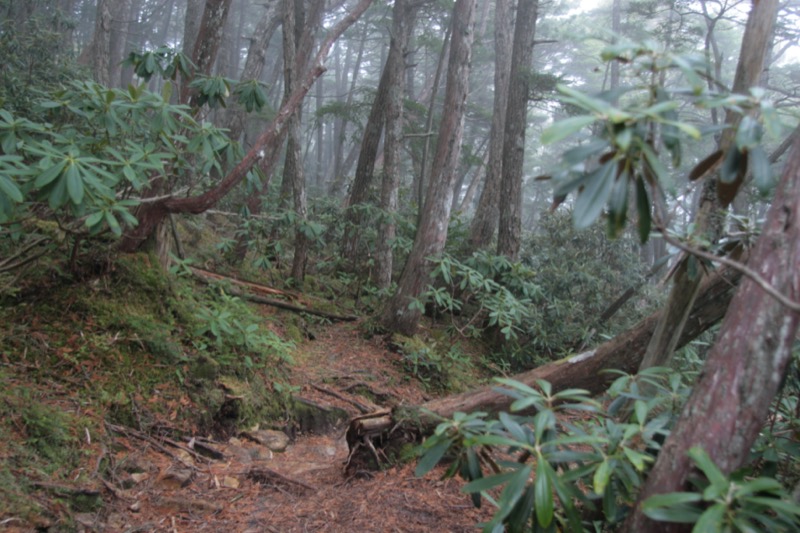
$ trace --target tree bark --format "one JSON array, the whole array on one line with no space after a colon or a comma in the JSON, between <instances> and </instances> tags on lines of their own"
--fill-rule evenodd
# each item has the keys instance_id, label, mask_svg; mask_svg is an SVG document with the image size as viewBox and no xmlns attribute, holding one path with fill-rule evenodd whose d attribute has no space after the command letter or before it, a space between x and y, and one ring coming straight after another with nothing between
<instances>
[{"instance_id":1,"label":"tree bark","mask_svg":"<svg viewBox=\"0 0 800 533\"><path fill-rule=\"evenodd\" d=\"M691 447L701 446L724 474L728 474L745 464L751 449L767 417L770 405L786 373L800 318L800 313L787 309L749 278L743 280L725 317L718 340L713 347L701 375L673 431L667 439L639 496L638 503L626 524L626 532L648 531L654 533L691 531L691 525L650 521L641 511L641 503L652 495L686 490L687 481L693 467L687 453ZM787 162L766 221L748 265L777 290L794 302L800 301L800 139L797 139Z\"/></svg>"},{"instance_id":2,"label":"tree bark","mask_svg":"<svg viewBox=\"0 0 800 533\"><path fill-rule=\"evenodd\" d=\"M380 206L385 215L381 217L376 248L376 268L375 283L380 288L388 288L391 284L393 269L393 242L396 236L396 225L393 217L398 207L398 191L400 180L400 152L402 144L402 131L404 84L405 57L413 25L413 12L408 6L406 0L395 0L393 12L392 38L387 61L388 78L387 83L388 87L386 111L386 128L384 148L384 170L381 191Z\"/></svg>"},{"instance_id":3,"label":"tree bark","mask_svg":"<svg viewBox=\"0 0 800 533\"><path fill-rule=\"evenodd\" d=\"M285 131L289 118L300 105L316 79L325 71L324 62L334 41L361 16L373 0L360 0L345 17L332 27L316 55L311 67L306 73L302 81L278 111L275 118L254 142L252 147L237 165L213 188L200 195L183 198L168 197L139 206L136 213L139 224L134 228L129 228L123 235L119 249L124 252L136 251L153 232L168 213L186 213L199 214L211 208L241 182L254 165L259 164L268 176L271 170L270 158L266 157L267 153L281 138Z\"/></svg>"},{"instance_id":4,"label":"tree bark","mask_svg":"<svg viewBox=\"0 0 800 533\"><path fill-rule=\"evenodd\" d=\"M503 204L500 209L497 253L513 260L517 259L521 242L522 185L525 141L525 133L527 125L527 108L532 67L534 38L538 13L538 0L519 0L514 35L510 81L503 146L502 178L500 187Z\"/></svg>"},{"instance_id":5,"label":"tree bark","mask_svg":"<svg viewBox=\"0 0 800 533\"><path fill-rule=\"evenodd\" d=\"M490 133L490 144L484 186L470 228L470 248L475 251L488 247L492 240L497 229L499 213L500 185L502 178L502 171L505 119L508 104L509 82L511 71L512 39L512 23L509 0L496 0L494 29L495 49L494 97L492 121Z\"/></svg>"},{"instance_id":6,"label":"tree bark","mask_svg":"<svg viewBox=\"0 0 800 533\"><path fill-rule=\"evenodd\" d=\"M98 0L97 4L95 24L93 36L91 43L83 50L78 60L79 63L89 66L91 70L93 79L98 83L105 86L110 86L109 68L110 62L111 21L110 6L110 0Z\"/></svg>"},{"instance_id":7,"label":"tree bark","mask_svg":"<svg viewBox=\"0 0 800 533\"><path fill-rule=\"evenodd\" d=\"M459 158L467 95L475 16L476 0L457 0L453 9L452 39L443 112L436 154L433 161L430 181L422 215L410 254L398 283L398 288L383 312L382 323L387 329L409 335L413 334L417 329L420 313L417 307L409 308L410 302L421 294L429 277L432 267L429 258L440 255L444 249L446 239L456 171Z\"/></svg>"}]
</instances>

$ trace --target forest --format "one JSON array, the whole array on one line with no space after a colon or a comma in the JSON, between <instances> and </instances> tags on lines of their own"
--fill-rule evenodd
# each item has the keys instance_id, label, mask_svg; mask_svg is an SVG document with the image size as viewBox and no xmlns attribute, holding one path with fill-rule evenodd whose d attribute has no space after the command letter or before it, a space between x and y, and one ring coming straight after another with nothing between
<instances>
[{"instance_id":1,"label":"forest","mask_svg":"<svg viewBox=\"0 0 800 533\"><path fill-rule=\"evenodd\" d=\"M0 529L11 531L257 531L714 532L800 532L800 3L782 0L0 0L0 468Z\"/></svg>"}]
</instances>

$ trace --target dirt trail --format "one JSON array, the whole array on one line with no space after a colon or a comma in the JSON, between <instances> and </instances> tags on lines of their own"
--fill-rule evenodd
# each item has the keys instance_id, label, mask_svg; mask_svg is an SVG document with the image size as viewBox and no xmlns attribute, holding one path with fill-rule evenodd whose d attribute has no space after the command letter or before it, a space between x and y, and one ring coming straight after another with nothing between
<instances>
[{"instance_id":1,"label":"dirt trail","mask_svg":"<svg viewBox=\"0 0 800 533\"><path fill-rule=\"evenodd\" d=\"M440 481L442 470L436 470L421 480L413 475L413 463L378 472L344 472L348 452L342 425L324 434L298 434L283 452L272 452L266 447L245 437L211 445L224 454L224 458L214 460L192 455L175 447L165 450L134 435L120 436L114 453L115 483L109 484L102 513L76 515L86 531L243 532L389 532L474 531L476 523L489 519L491 509L474 510L468 497L459 491L463 483L457 480ZM317 339L300 346L292 380L300 396L323 407L344 409L350 415L358 415L361 409L401 402L421 402L427 396L415 383L406 379L395 362L398 356L386 351L377 340L363 339L354 325L332 325L315 332Z\"/></svg>"}]
</instances>

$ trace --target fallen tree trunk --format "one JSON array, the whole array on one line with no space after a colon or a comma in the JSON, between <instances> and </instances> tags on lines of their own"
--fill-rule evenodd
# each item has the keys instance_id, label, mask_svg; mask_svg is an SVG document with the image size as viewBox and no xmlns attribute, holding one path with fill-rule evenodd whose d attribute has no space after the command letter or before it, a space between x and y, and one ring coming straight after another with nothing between
<instances>
[{"instance_id":1,"label":"fallen tree trunk","mask_svg":"<svg viewBox=\"0 0 800 533\"><path fill-rule=\"evenodd\" d=\"M593 394L602 393L616 377L602 371L614 369L634 374L637 370L660 316L660 312L656 312L640 322L634 327L592 350L550 363L511 377L518 381L534 387L539 379L551 382L553 393L569 388L582 388ZM441 418L449 419L457 412L469 412L481 411L493 413L507 410L515 399L500 392L491 384L470 391L433 400L418 406L401 408L388 415L386 411L360 417L351 421L347 436L352 456L356 444L365 449L374 450L371 444L366 442L380 433L385 440L393 440L387 434L404 425L407 430L418 431L423 434L429 433ZM703 284L677 345L682 347L720 321L723 317L741 276L739 271L726 267L713 274Z\"/></svg>"},{"instance_id":2,"label":"fallen tree trunk","mask_svg":"<svg viewBox=\"0 0 800 533\"><path fill-rule=\"evenodd\" d=\"M533 386L538 379L550 382L554 393L567 388L582 388L593 394L602 393L616 376L603 374L602 371L614 369L630 373L636 373L660 316L658 311L644 319L631 329L617 336L594 349L550 363L512 377L512 379ZM711 276L704 284L676 347L682 347L720 321L723 317L742 273L726 267ZM457 411L467 412L480 411L497 412L508 409L514 398L498 392L490 385L460 394L437 399L423 404L421 408L448 419Z\"/></svg>"}]
</instances>

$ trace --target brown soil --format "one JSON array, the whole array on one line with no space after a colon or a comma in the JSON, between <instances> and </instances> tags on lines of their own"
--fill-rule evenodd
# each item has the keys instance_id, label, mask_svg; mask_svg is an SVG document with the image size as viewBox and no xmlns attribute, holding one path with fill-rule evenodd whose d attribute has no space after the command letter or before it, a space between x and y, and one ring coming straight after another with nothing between
<instances>
[{"instance_id":1,"label":"brown soil","mask_svg":"<svg viewBox=\"0 0 800 533\"><path fill-rule=\"evenodd\" d=\"M323 434L297 433L284 452L274 452L245 438L207 443L225 455L222 459L212 460L179 448L153 436L116 433L114 450L98 450L92 461L97 462L102 453L112 462L112 479L97 482L104 502L101 512L72 514L74 521L85 531L120 532L151 531L175 532L387 532L474 531L477 523L490 519L492 509L486 504L483 509L474 509L468 496L459 491L464 483L459 480L441 481L441 466L422 479L414 476L415 463L401 464L381 471L345 470L348 451L344 438L345 423ZM365 340L355 324L335 324L315 331L316 339L300 345L290 381L299 389L298 395L311 403L327 408L338 407L354 417L367 410L405 403L417 405L429 397L416 381L408 379L397 363L398 355L386 350L380 338ZM50 531L60 529L55 523Z\"/></svg>"}]
</instances>

